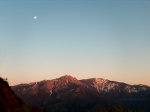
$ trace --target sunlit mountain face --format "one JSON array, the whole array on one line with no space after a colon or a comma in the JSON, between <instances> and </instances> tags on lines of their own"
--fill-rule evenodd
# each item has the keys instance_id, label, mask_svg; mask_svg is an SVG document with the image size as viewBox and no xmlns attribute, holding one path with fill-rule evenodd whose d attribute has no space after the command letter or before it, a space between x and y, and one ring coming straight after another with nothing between
<instances>
[{"instance_id":1,"label":"sunlit mountain face","mask_svg":"<svg viewBox=\"0 0 150 112\"><path fill-rule=\"evenodd\" d=\"M71 76L66 75L56 79L52 80L46 80L38 82L35 82L27 84L20 84L12 87L15 93L27 103L33 105L37 105L43 109L43 108L48 111L53 112L58 112L56 111L63 112L94 112L98 111L103 112L126 112L130 111L131 112L140 111L149 112L150 110L150 87L145 85L130 85L125 83L112 81L106 79L98 78L93 78L89 79L79 80Z\"/></svg>"}]
</instances>

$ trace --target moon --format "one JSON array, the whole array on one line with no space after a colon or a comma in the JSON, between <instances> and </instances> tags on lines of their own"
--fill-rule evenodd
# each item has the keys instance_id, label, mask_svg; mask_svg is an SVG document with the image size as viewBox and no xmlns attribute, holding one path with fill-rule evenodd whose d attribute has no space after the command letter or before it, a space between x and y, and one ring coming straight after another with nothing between
<instances>
[{"instance_id":1,"label":"moon","mask_svg":"<svg viewBox=\"0 0 150 112\"><path fill-rule=\"evenodd\" d=\"M33 19L36 20L37 18L37 16L34 16Z\"/></svg>"}]
</instances>

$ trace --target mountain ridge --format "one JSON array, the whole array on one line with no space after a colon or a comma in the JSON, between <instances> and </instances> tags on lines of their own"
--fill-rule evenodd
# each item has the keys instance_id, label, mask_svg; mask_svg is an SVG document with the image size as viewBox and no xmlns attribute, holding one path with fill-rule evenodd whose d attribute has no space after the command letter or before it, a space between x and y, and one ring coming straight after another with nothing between
<instances>
[{"instance_id":1,"label":"mountain ridge","mask_svg":"<svg viewBox=\"0 0 150 112\"><path fill-rule=\"evenodd\" d=\"M15 93L27 103L34 106L37 105L41 107L42 108L47 108L49 111L54 112L58 109L64 108L68 111L63 111L66 112L70 112L70 109L75 108L73 109L80 108L78 111L87 112L86 109L96 108L93 106L95 105L101 105L104 107L109 107L108 109L113 107L114 106L119 105L125 107L123 108L135 109L136 111L143 108L148 110L148 112L150 111L150 109L148 105L150 101L150 87L145 85L132 85L121 82L113 81L107 80L109 79L97 78L83 79L79 80L76 78L69 75L66 75L59 78L54 79L50 80L45 80L37 82L26 84L22 84L14 86L11 87ZM80 105L84 105L83 107ZM87 106L90 105L89 107Z\"/></svg>"},{"instance_id":2,"label":"mountain ridge","mask_svg":"<svg viewBox=\"0 0 150 112\"><path fill-rule=\"evenodd\" d=\"M60 76L59 78L50 79L47 79L35 81L26 83L21 83L13 85L10 86L12 87L22 85L30 84L34 83L32 84L39 82L45 81L56 80L60 78L61 78L66 77L74 78L80 81L81 80L86 80L93 79L97 79L108 80L108 81L122 83L127 84L131 86L145 86L150 87L150 85L142 84L143 83L135 84L130 84L126 82L121 81L111 80L104 78L93 77L89 78L77 79L78 78L71 76L73 75L62 75L64 76Z\"/></svg>"}]
</instances>

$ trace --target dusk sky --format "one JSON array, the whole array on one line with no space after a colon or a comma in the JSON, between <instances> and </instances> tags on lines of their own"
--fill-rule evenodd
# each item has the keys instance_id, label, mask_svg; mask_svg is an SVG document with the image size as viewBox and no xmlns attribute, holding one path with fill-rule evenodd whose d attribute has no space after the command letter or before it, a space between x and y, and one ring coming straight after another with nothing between
<instances>
[{"instance_id":1,"label":"dusk sky","mask_svg":"<svg viewBox=\"0 0 150 112\"><path fill-rule=\"evenodd\" d=\"M37 81L52 79L68 74L78 78L79 79L83 79L95 77L124 82L131 84L143 84L150 85L150 0L1 0L0 3L0 75L4 78L8 77L8 82L12 85Z\"/></svg>"}]
</instances>

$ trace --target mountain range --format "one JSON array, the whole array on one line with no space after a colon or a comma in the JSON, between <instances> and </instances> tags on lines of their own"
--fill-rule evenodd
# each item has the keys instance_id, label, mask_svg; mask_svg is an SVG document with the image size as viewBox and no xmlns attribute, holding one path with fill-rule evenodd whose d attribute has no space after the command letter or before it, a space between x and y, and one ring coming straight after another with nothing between
<instances>
[{"instance_id":1,"label":"mountain range","mask_svg":"<svg viewBox=\"0 0 150 112\"><path fill-rule=\"evenodd\" d=\"M106 79L98 78L94 78L79 80L69 75L67 75L51 80L44 80L39 82L35 82L27 84L22 84L16 85L11 87L18 97L20 97L26 103L33 106L38 106L43 110L47 111L48 112L150 112L150 87L145 85L131 85L121 82L111 81Z\"/></svg>"}]
</instances>

